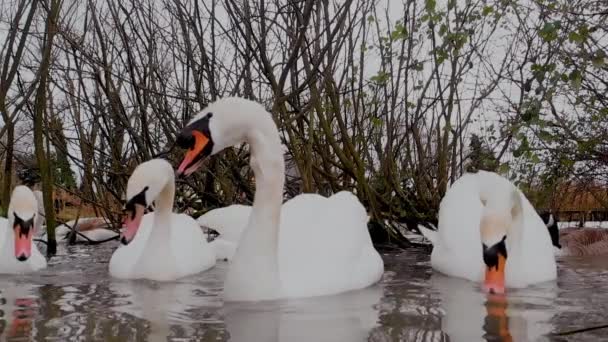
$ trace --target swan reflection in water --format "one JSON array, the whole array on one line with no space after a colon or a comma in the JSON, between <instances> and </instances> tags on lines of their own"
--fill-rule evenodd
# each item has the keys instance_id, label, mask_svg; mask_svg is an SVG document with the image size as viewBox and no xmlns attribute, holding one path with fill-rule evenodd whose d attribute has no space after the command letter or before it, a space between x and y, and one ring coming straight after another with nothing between
<instances>
[{"instance_id":1,"label":"swan reflection in water","mask_svg":"<svg viewBox=\"0 0 608 342\"><path fill-rule=\"evenodd\" d=\"M2 340L9 339L28 339L33 337L33 328L35 319L38 313L39 308L37 291L36 290L38 286L26 284L15 284L4 281L0 281L0 336Z\"/></svg>"},{"instance_id":2,"label":"swan reflection in water","mask_svg":"<svg viewBox=\"0 0 608 342\"><path fill-rule=\"evenodd\" d=\"M249 303L240 302L226 303L223 309L226 328L230 336L230 341L239 342L296 342L321 341L325 342L358 341L367 341L371 331L378 323L378 311L377 307L383 292L379 284L374 286L337 295L280 301Z\"/></svg>"},{"instance_id":3,"label":"swan reflection in water","mask_svg":"<svg viewBox=\"0 0 608 342\"><path fill-rule=\"evenodd\" d=\"M457 278L434 274L431 280L433 288L438 291L441 296L441 306L445 313L442 319L441 329L454 341L500 340L505 341L535 341L541 339L555 329L550 320L558 313L553 306L557 293L557 285L551 282L536 285L530 288L513 290L507 289L507 294L503 295L486 294L477 286L471 282Z\"/></svg>"},{"instance_id":4,"label":"swan reflection in water","mask_svg":"<svg viewBox=\"0 0 608 342\"><path fill-rule=\"evenodd\" d=\"M167 283L142 280L130 280L128 281L116 281L109 284L110 291L115 294L110 310L123 314L124 319L129 320L129 316L136 317L146 322L146 339L151 341L162 340L169 338L190 338L195 337L213 340L222 338L224 328L217 311L222 304L217 295L208 293L209 289L196 283L180 282L173 282Z\"/></svg>"},{"instance_id":5,"label":"swan reflection in water","mask_svg":"<svg viewBox=\"0 0 608 342\"><path fill-rule=\"evenodd\" d=\"M133 281L112 283L110 289L118 295L112 310L128 314L149 321L148 340L161 340L169 337L217 339L237 342L324 341L366 341L372 328L377 324L378 317L377 306L382 295L382 288L378 285L368 288L332 296L259 302L231 302L223 303L217 295L202 293L200 284L178 283L165 284L152 282Z\"/></svg>"}]
</instances>

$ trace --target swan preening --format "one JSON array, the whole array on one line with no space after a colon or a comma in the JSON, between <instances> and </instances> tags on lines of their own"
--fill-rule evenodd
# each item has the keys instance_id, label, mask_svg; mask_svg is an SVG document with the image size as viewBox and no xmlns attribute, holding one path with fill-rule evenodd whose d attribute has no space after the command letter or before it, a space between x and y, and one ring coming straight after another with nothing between
<instances>
[{"instance_id":1,"label":"swan preening","mask_svg":"<svg viewBox=\"0 0 608 342\"><path fill-rule=\"evenodd\" d=\"M127 184L127 194L125 226L121 238L123 245L114 252L110 261L109 270L111 275L118 278L143 278L161 281L173 280L209 269L215 264L215 256L208 244L204 234L194 219L189 216L172 212L175 192L174 173L172 166L167 161L160 159L153 159L140 164L134 171ZM144 215L144 209L155 200L155 211Z\"/></svg>"},{"instance_id":2,"label":"swan preening","mask_svg":"<svg viewBox=\"0 0 608 342\"><path fill-rule=\"evenodd\" d=\"M228 300L259 300L328 295L366 287L378 281L383 273L383 261L373 246L367 227L368 216L364 207L352 193L342 191L328 198L315 194L301 194L282 205L285 167L283 153L278 131L271 115L259 103L239 98L224 98L211 104L191 121L182 131L176 143L183 148L189 149L178 169L179 175L188 175L197 170L206 156L213 155L228 147L245 142L249 144L251 153L250 164L255 176L256 188L253 205L247 224L242 233L234 256L229 267L224 286L224 297Z\"/></svg>"},{"instance_id":3,"label":"swan preening","mask_svg":"<svg viewBox=\"0 0 608 342\"><path fill-rule=\"evenodd\" d=\"M504 292L505 285L509 287L523 287L531 284L556 279L556 265L550 236L543 222L525 196L508 180L494 173L482 171L472 174L465 174L449 188L440 204L438 231L432 231L422 226L418 227L434 246L431 258L432 267L442 273L475 281L483 281L485 290L498 293Z\"/></svg>"},{"instance_id":4,"label":"swan preening","mask_svg":"<svg viewBox=\"0 0 608 342\"><path fill-rule=\"evenodd\" d=\"M8 210L8 219L0 218L0 227L5 230L0 235L2 241L0 244L0 273L10 274L31 272L45 268L47 264L46 260L39 251L37 247L33 242L33 237L35 233L35 223L38 212L38 207L36 198L33 192L27 186L17 186L13 191L11 197Z\"/></svg>"}]
</instances>

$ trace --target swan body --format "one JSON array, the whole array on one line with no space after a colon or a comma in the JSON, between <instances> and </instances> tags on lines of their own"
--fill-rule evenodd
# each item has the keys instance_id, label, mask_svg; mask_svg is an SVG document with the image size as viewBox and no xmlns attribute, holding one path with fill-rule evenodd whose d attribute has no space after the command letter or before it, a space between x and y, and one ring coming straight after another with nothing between
<instances>
[{"instance_id":1,"label":"swan body","mask_svg":"<svg viewBox=\"0 0 608 342\"><path fill-rule=\"evenodd\" d=\"M314 194L303 194L295 197L282 205L285 168L283 152L277 128L270 114L259 103L239 98L224 98L211 104L194 118L182 131L175 142L182 147L189 149L178 169L178 174L189 175L201 165L204 157L215 154L224 149L247 141L251 152L250 164L255 176L256 188L252 209L229 267L224 286L224 298L229 301L251 301L329 295L367 287L378 281L383 273L383 261L373 246L367 227L368 217L365 209L353 193L342 191L328 198Z\"/></svg>"},{"instance_id":2,"label":"swan body","mask_svg":"<svg viewBox=\"0 0 608 342\"><path fill-rule=\"evenodd\" d=\"M208 244L204 234L194 219L186 215L172 213L174 194L174 173L170 163L161 159L153 159L139 165L130 177L127 188L126 227L123 231L121 241L124 245L117 249L110 260L109 271L113 277L135 279L142 278L160 281L169 281L206 270L215 265L215 256ZM145 208L154 200L156 201L156 211L143 215Z\"/></svg>"},{"instance_id":3,"label":"swan body","mask_svg":"<svg viewBox=\"0 0 608 342\"><path fill-rule=\"evenodd\" d=\"M8 211L8 219L0 217L0 273L5 274L18 274L34 272L47 267L47 263L46 258L41 254L36 245L32 240L36 228L35 224L38 208L36 198L33 192L25 186L17 186L13 191L10 201Z\"/></svg>"},{"instance_id":4,"label":"swan body","mask_svg":"<svg viewBox=\"0 0 608 342\"><path fill-rule=\"evenodd\" d=\"M214 240L210 242L210 246L214 249L217 259L224 259L228 260L232 259L242 232L246 226L252 207L245 205L236 204L211 210L200 216L196 221L200 226L210 228L218 232L218 236Z\"/></svg>"},{"instance_id":5,"label":"swan body","mask_svg":"<svg viewBox=\"0 0 608 342\"><path fill-rule=\"evenodd\" d=\"M452 184L441 201L439 215L439 226L437 231L432 231L422 226L418 227L434 246L431 257L432 268L449 276L459 277L478 282L484 279L484 263L486 252L501 244L505 247L504 281L508 287L524 287L531 284L556 279L556 266L551 239L543 221L521 191L506 179L492 172L480 171L473 174L466 174ZM486 264L486 270L493 268Z\"/></svg>"},{"instance_id":6,"label":"swan body","mask_svg":"<svg viewBox=\"0 0 608 342\"><path fill-rule=\"evenodd\" d=\"M119 233L110 229L101 228L101 226L105 225L105 220L100 217L93 217L89 218L80 218L77 220L72 220L60 225L55 228L55 236L58 243L66 243L69 239L69 233L73 230L69 227L73 227L80 234L76 234L75 241L79 243L86 243L91 241L95 242L107 240L119 236ZM38 237L41 239L46 239L46 232L43 228Z\"/></svg>"}]
</instances>

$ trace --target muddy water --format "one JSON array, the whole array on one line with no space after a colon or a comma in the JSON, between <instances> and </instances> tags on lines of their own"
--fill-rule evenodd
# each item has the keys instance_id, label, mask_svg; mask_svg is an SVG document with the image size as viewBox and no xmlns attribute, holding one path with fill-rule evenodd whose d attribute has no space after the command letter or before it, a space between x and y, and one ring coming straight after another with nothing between
<instances>
[{"instance_id":1,"label":"muddy water","mask_svg":"<svg viewBox=\"0 0 608 342\"><path fill-rule=\"evenodd\" d=\"M107 263L116 245L112 243L93 247L77 246L62 250L51 262L51 267L36 275L0 276L0 340L17 341L245 341L250 342L291 341L502 341L510 339L514 341L596 341L608 339L608 328L575 333L571 331L608 324L608 258L571 258L559 260L559 278L557 282L511 291L504 297L488 297L482 294L478 285L467 281L441 276L432 272L427 252L415 249L384 255L386 270L382 283L370 288L341 295L319 298L246 304L224 304L221 299L221 291L227 263L220 263L211 271L169 283L160 283L148 281L122 281L108 278Z\"/></svg>"}]
</instances>

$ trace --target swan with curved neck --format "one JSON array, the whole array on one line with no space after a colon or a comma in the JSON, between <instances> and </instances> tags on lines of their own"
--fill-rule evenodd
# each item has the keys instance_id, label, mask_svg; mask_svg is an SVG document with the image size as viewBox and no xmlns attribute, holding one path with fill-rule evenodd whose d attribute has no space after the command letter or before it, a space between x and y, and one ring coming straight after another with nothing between
<instances>
[{"instance_id":1,"label":"swan with curved neck","mask_svg":"<svg viewBox=\"0 0 608 342\"><path fill-rule=\"evenodd\" d=\"M0 224L4 226L3 243L1 243L0 273L10 274L31 272L47 267L46 259L42 255L32 240L35 232L35 223L38 213L37 202L33 192L27 186L17 186L12 193L8 210L8 219L1 219Z\"/></svg>"},{"instance_id":2,"label":"swan with curved neck","mask_svg":"<svg viewBox=\"0 0 608 342\"><path fill-rule=\"evenodd\" d=\"M556 279L556 265L550 236L543 222L525 196L508 180L492 172L480 171L473 174L465 174L448 189L440 205L438 230L434 231L418 226L424 235L434 244L431 259L432 267L442 273L475 281L482 281L484 289L489 292L503 293L506 287L523 287L531 284Z\"/></svg>"},{"instance_id":3,"label":"swan with curved neck","mask_svg":"<svg viewBox=\"0 0 608 342\"><path fill-rule=\"evenodd\" d=\"M243 231L225 280L224 297L228 300L259 300L327 295L366 287L378 281L383 273L383 262L372 244L367 228L368 218L365 209L352 193L342 191L328 198L313 194L301 194L282 205L285 170L283 153L278 130L270 114L259 103L239 98L224 98L211 104L188 123L176 140L178 145L189 150L178 169L178 174L188 175L197 170L206 156L213 155L226 148L245 142L250 145L250 165L255 175L256 191L247 226Z\"/></svg>"},{"instance_id":4,"label":"swan with curved neck","mask_svg":"<svg viewBox=\"0 0 608 342\"><path fill-rule=\"evenodd\" d=\"M127 201L125 205L125 227L122 232L120 240L123 245L116 250L110 261L109 269L112 276L119 278L143 278L162 281L172 280L203 271L215 265L215 256L209 247L204 234L194 219L186 215L172 212L175 190L173 167L166 161L161 159L154 159L138 165L129 179L127 187ZM155 200L155 211L144 215L145 208Z\"/></svg>"}]
</instances>

